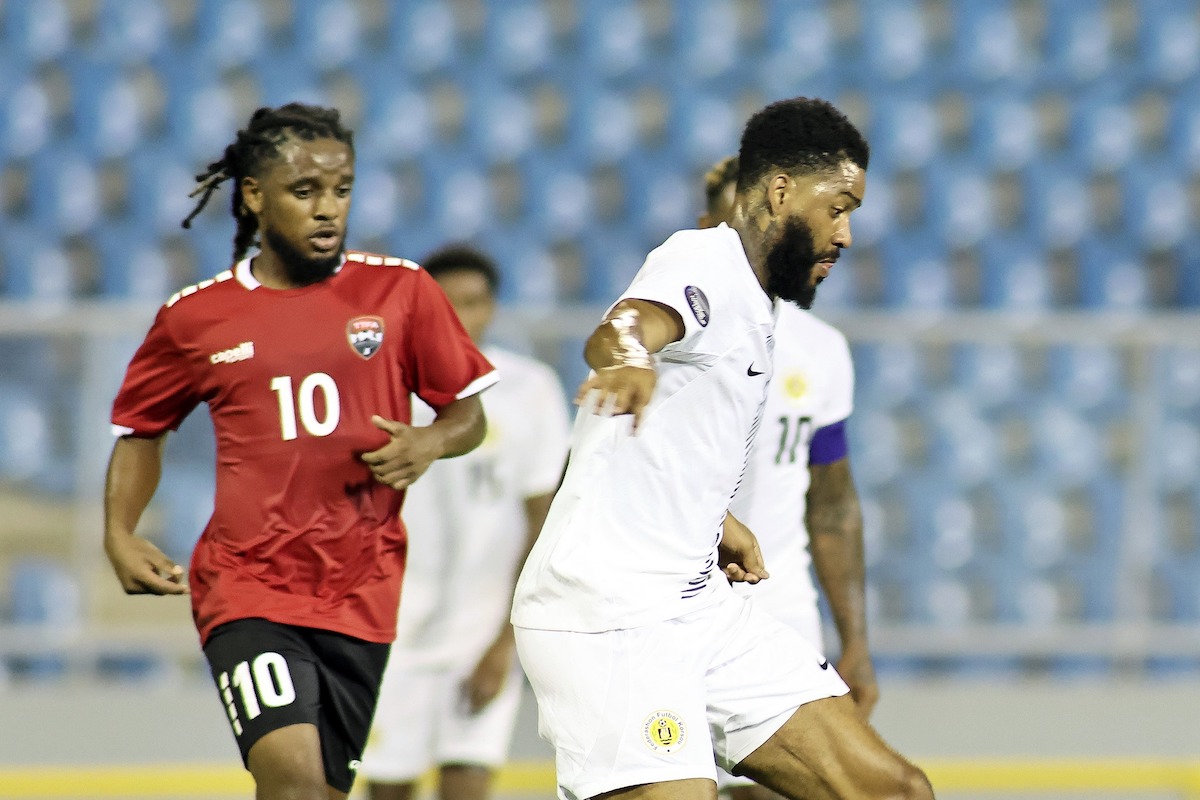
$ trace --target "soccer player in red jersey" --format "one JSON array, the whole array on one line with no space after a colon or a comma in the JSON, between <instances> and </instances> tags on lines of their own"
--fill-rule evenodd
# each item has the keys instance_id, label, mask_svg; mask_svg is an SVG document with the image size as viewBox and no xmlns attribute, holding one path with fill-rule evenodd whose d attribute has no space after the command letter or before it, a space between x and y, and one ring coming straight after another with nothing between
<instances>
[{"instance_id":1,"label":"soccer player in red jersey","mask_svg":"<svg viewBox=\"0 0 1200 800\"><path fill-rule=\"evenodd\" d=\"M237 223L233 267L172 296L162 308L130 365L112 410L116 440L106 480L105 550L126 593L191 594L194 621L246 766L255 778L258 800L346 798L366 739L395 626L407 538L399 516L405 490L435 459L468 453L482 441L486 426L478 394L497 380L496 371L470 340L436 281L410 261L343 250L354 175L353 138L333 109L293 104L259 109L218 161L200 177L198 213L218 184L233 181L232 210ZM201 401L208 404L218 444L214 513L195 547L186 584L182 569L134 531L158 483L164 437ZM409 427L412 393L437 411L428 427Z\"/></svg>"}]
</instances>

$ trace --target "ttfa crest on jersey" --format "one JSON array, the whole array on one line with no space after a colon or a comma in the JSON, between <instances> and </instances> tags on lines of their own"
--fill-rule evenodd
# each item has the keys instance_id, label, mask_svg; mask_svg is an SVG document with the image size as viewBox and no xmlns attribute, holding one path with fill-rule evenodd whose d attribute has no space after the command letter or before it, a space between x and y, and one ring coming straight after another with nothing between
<instances>
[{"instance_id":1,"label":"ttfa crest on jersey","mask_svg":"<svg viewBox=\"0 0 1200 800\"><path fill-rule=\"evenodd\" d=\"M348 342L358 355L365 359L369 359L379 350L382 345L384 334L384 320L377 316L362 316L351 319L347 324L346 331Z\"/></svg>"}]
</instances>

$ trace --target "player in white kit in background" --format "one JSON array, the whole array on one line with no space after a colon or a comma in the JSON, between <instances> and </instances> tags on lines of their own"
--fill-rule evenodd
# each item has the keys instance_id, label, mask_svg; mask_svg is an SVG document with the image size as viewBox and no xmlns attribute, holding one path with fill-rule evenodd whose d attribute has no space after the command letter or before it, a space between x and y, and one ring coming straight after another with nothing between
<instances>
[{"instance_id":1,"label":"player in white kit in background","mask_svg":"<svg viewBox=\"0 0 1200 800\"><path fill-rule=\"evenodd\" d=\"M846 117L825 101L798 98L772 104L751 117L743 133L737 194L730 226L678 232L650 254L640 272L588 340L584 356L594 372L581 387L569 469L518 582L513 611L518 651L538 700L541 733L555 748L559 797L697 800L716 797L716 763L792 798L933 798L924 773L891 750L860 717L844 682L804 637L732 590L722 575L752 583L768 578L754 535L728 512L759 428L771 373L777 306L784 300L806 305L842 249L851 243L849 216L863 201L868 145Z\"/></svg>"},{"instance_id":2,"label":"player in white kit in background","mask_svg":"<svg viewBox=\"0 0 1200 800\"><path fill-rule=\"evenodd\" d=\"M508 622L514 578L544 520L566 459L569 422L566 398L554 370L543 363L498 347L481 347L493 315L499 274L489 258L470 248L454 245L426 257L422 266L443 288L471 337L500 372L501 380L483 400L489 422L485 440L469 457L438 461L409 491L402 514L410 535L406 576L401 598L397 636L384 677L372 732L360 772L369 779L371 800L406 800L414 795L415 783L430 767L439 767L440 797L456 800L481 800L489 795L493 771L507 759L523 683L515 656L512 627ZM432 411L414 402L414 426L432 421Z\"/></svg>"},{"instance_id":3,"label":"player in white kit in background","mask_svg":"<svg viewBox=\"0 0 1200 800\"><path fill-rule=\"evenodd\" d=\"M867 643L866 630L862 514L849 463L845 424L853 409L854 374L849 346L843 333L796 305L782 304L775 331L774 368L760 430L751 453L745 477L730 510L755 533L773 578L756 585L734 584L735 591L754 597L756 603L807 638L818 650L824 652L817 591L809 567L814 567L832 613L841 644L837 670L847 683L863 719L868 719L879 694ZM701 229L728 222L733 208L738 166L736 155L718 162L706 176L706 213L698 220ZM718 783L735 800L768 800L778 795L744 778L722 773Z\"/></svg>"}]
</instances>

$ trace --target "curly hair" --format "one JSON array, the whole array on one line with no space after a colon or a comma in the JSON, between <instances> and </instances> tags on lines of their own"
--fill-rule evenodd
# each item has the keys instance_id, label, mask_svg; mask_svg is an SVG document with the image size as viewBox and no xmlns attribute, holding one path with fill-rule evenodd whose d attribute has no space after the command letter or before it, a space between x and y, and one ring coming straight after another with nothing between
<instances>
[{"instance_id":1,"label":"curly hair","mask_svg":"<svg viewBox=\"0 0 1200 800\"><path fill-rule=\"evenodd\" d=\"M705 175L704 179L705 183L706 206L709 213L713 213L720 201L722 194L730 184L737 182L739 170L739 159L736 154L725 158L713 165Z\"/></svg>"},{"instance_id":2,"label":"curly hair","mask_svg":"<svg viewBox=\"0 0 1200 800\"><path fill-rule=\"evenodd\" d=\"M860 132L836 107L824 100L800 97L772 103L754 114L746 124L741 140L739 154L738 191L744 191L773 169L788 172L812 172L834 167L846 159L865 170L869 161L869 146Z\"/></svg>"},{"instance_id":3,"label":"curly hair","mask_svg":"<svg viewBox=\"0 0 1200 800\"><path fill-rule=\"evenodd\" d=\"M182 222L182 228L190 228L192 220L203 210L215 190L228 179L234 183L230 207L237 224L233 245L233 261L240 261L254 243L259 221L243 204L240 184L244 177L260 175L264 163L279 156L279 146L292 136L309 141L321 138L331 138L346 144L353 150L353 132L341 125L339 110L291 102L277 108L264 107L256 110L245 128L238 131L235 141L226 147L222 158L209 164L206 171L196 176L197 186L190 196L201 195L197 205Z\"/></svg>"}]
</instances>

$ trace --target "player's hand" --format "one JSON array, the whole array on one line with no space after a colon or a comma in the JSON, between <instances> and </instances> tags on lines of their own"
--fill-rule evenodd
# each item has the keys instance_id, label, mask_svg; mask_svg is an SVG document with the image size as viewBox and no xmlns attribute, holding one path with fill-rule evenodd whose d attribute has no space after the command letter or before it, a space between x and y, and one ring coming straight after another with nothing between
<instances>
[{"instance_id":1,"label":"player's hand","mask_svg":"<svg viewBox=\"0 0 1200 800\"><path fill-rule=\"evenodd\" d=\"M865 642L850 642L844 646L842 654L836 667L838 672L849 687L859 715L864 721L868 720L879 698L879 691L872 662Z\"/></svg>"},{"instance_id":2,"label":"player's hand","mask_svg":"<svg viewBox=\"0 0 1200 800\"><path fill-rule=\"evenodd\" d=\"M719 563L730 582L745 582L753 584L769 577L757 540L753 533L730 513L727 513L723 528L723 533L719 548Z\"/></svg>"},{"instance_id":3,"label":"player's hand","mask_svg":"<svg viewBox=\"0 0 1200 800\"><path fill-rule=\"evenodd\" d=\"M169 559L160 549L145 539L132 535L121 534L105 537L105 551L124 590L128 594L180 595L189 593L183 568Z\"/></svg>"},{"instance_id":4,"label":"player's hand","mask_svg":"<svg viewBox=\"0 0 1200 800\"><path fill-rule=\"evenodd\" d=\"M514 644L510 636L501 636L486 650L470 676L464 682L462 686L463 699L471 714L476 714L483 710L499 694L510 674L513 663Z\"/></svg>"},{"instance_id":5,"label":"player's hand","mask_svg":"<svg viewBox=\"0 0 1200 800\"><path fill-rule=\"evenodd\" d=\"M585 410L604 416L631 414L633 418L633 429L637 429L643 411L650 400L658 378L655 369L618 365L599 368L580 386L575 398L575 403Z\"/></svg>"},{"instance_id":6,"label":"player's hand","mask_svg":"<svg viewBox=\"0 0 1200 800\"><path fill-rule=\"evenodd\" d=\"M389 434L391 440L379 449L364 454L360 457L370 468L376 480L397 490L405 489L420 477L434 461L443 454L440 434L428 427L416 427L375 415L370 419L375 426Z\"/></svg>"}]
</instances>

